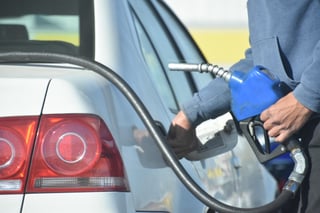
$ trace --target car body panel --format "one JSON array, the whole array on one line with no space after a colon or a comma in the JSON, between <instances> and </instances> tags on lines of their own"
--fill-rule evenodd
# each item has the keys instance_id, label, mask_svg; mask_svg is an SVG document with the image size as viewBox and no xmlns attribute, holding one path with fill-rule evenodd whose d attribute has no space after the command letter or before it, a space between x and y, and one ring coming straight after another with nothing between
<instances>
[{"instance_id":1,"label":"car body panel","mask_svg":"<svg viewBox=\"0 0 320 213\"><path fill-rule=\"evenodd\" d=\"M41 78L40 76L34 75L35 73L26 67L20 66L2 66L0 74L0 91L11 91L9 92L0 92L1 103L0 116L8 116L31 115L40 115L48 83L48 79ZM28 72L28 77L24 74Z\"/></svg>"},{"instance_id":2,"label":"car body panel","mask_svg":"<svg viewBox=\"0 0 320 213\"><path fill-rule=\"evenodd\" d=\"M24 196L20 194L19 195L13 194L15 195L0 195L0 201L1 211L5 212L16 213L20 212L22 203L23 202L23 198Z\"/></svg>"},{"instance_id":3,"label":"car body panel","mask_svg":"<svg viewBox=\"0 0 320 213\"><path fill-rule=\"evenodd\" d=\"M159 209L171 212L179 212L179 209L191 208L198 208L203 209L202 204L193 197L184 187L164 161L160 152L154 141L149 136L141 139L134 135L134 128L142 128L143 125L137 115L129 104L119 92L113 86L100 76L90 71L85 71L74 73L69 76L64 74L63 78L56 78L52 79L49 86L46 100L43 109L43 114L78 113L84 113L88 114L93 113L99 116L105 120L112 133L118 133L113 135L120 149L125 165L131 191L133 195L136 209L145 211ZM189 199L190 203L183 206L173 204L179 203L174 200L180 197L183 194L184 199ZM89 80L93 84L86 84ZM162 180L165 176L165 181Z\"/></svg>"},{"instance_id":4,"label":"car body panel","mask_svg":"<svg viewBox=\"0 0 320 213\"><path fill-rule=\"evenodd\" d=\"M63 212L76 212L80 213L95 212L106 212L108 209L115 213L131 212L135 212L133 207L132 198L129 193L98 192L93 194L91 193L66 193L62 195L59 193L54 193L48 194L44 193L40 194L29 194L25 196L24 203L23 212L27 213L42 212L50 213Z\"/></svg>"}]
</instances>

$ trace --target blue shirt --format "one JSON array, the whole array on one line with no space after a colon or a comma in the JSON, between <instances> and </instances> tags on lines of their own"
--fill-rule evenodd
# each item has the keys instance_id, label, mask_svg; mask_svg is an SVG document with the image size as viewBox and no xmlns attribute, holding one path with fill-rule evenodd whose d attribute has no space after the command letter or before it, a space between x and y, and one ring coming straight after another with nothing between
<instances>
[{"instance_id":1,"label":"blue shirt","mask_svg":"<svg viewBox=\"0 0 320 213\"><path fill-rule=\"evenodd\" d=\"M250 37L250 48L246 51L245 58L232 66L230 70L250 71L254 65L261 65L265 67L293 90L294 95L300 103L316 113L320 113L320 5L320 0L247 0L249 29ZM217 78L193 96L189 102L183 104L182 108L193 125L195 126L205 120L216 117L229 111L231 99L227 84L221 79Z\"/></svg>"}]
</instances>

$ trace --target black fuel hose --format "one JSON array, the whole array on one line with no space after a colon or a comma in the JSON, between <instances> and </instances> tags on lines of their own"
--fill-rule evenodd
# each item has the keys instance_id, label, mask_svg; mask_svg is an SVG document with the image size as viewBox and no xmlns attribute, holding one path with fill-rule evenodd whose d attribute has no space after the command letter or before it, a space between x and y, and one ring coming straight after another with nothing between
<instances>
[{"instance_id":1,"label":"black fuel hose","mask_svg":"<svg viewBox=\"0 0 320 213\"><path fill-rule=\"evenodd\" d=\"M82 58L61 54L38 52L5 52L0 54L0 63L17 62L22 63L41 62L64 63L73 64L95 72L114 84L128 100L135 110L156 142L167 162L181 181L193 195L210 208L222 213L269 213L274 212L278 209L293 196L300 182L293 178L286 186L279 196L272 202L263 206L254 208L240 208L227 205L217 200L211 196L196 183L187 172L180 163L178 159L168 146L165 138L156 125L150 114L140 99L128 84L117 74L109 68L102 64Z\"/></svg>"}]
</instances>

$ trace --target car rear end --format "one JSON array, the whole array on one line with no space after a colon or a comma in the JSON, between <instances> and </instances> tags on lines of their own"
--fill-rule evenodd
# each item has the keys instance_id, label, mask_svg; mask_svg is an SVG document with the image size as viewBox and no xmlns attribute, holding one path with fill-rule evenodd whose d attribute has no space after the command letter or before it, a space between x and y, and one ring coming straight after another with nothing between
<instances>
[{"instance_id":1,"label":"car rear end","mask_svg":"<svg viewBox=\"0 0 320 213\"><path fill-rule=\"evenodd\" d=\"M94 212L134 212L124 165L117 145L107 124L103 118L101 105L101 94L108 95L106 82L99 76L87 70L80 68L55 65L42 66L38 65L1 65L0 82L1 88L0 99L2 100L0 116L0 146L1 150L0 161L0 200L1 212L91 212L94 207ZM88 80L94 85L92 89L88 89Z\"/></svg>"},{"instance_id":2,"label":"car rear end","mask_svg":"<svg viewBox=\"0 0 320 213\"><path fill-rule=\"evenodd\" d=\"M24 63L17 59L12 63L0 63L0 96L3 104L0 108L0 124L14 135L21 137L20 142L15 146L4 134L1 148L7 152L0 158L0 170L5 171L5 167L12 167L17 169L0 176L0 210L7 213L22 212L98 212L185 212L191 209L197 212L205 211L206 207L187 190L164 160L156 144L135 112L123 95L109 82L92 71L68 64L42 62ZM165 127L170 123L170 114L156 91L154 83L150 80L149 71L141 55L132 20L132 13L126 0L118 1L100 1L82 0L58 1L30 0L25 2L25 7L17 7L18 0L4 0L0 11L0 52L8 53L13 51L26 52L60 53L95 60L111 68L127 81L157 121ZM189 162L183 161L193 176L197 178ZM20 166L11 160L18 154Z\"/></svg>"}]
</instances>

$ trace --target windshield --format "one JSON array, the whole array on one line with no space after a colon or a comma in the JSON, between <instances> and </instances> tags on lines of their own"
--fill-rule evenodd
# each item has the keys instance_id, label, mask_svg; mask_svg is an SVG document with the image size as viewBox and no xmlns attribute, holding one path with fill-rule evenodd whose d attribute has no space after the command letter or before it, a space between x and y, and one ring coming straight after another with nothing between
<instances>
[{"instance_id":1,"label":"windshield","mask_svg":"<svg viewBox=\"0 0 320 213\"><path fill-rule=\"evenodd\" d=\"M0 17L0 25L9 25L13 26L16 25L25 26L27 33L27 39L32 40L58 40L68 42L76 46L79 46L79 17L76 15L47 15L32 14L28 15L25 15L17 17Z\"/></svg>"},{"instance_id":2,"label":"windshield","mask_svg":"<svg viewBox=\"0 0 320 213\"><path fill-rule=\"evenodd\" d=\"M93 20L92 11L92 1L88 0L70 0L66 1L60 0L27 0L22 2L21 0L2 0L0 10L0 51L16 50L23 51L45 51L81 55L92 57L93 43L92 35L87 34L93 34L92 25Z\"/></svg>"}]
</instances>

